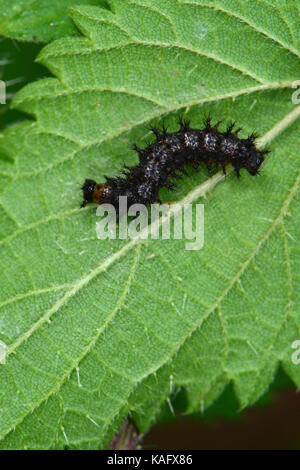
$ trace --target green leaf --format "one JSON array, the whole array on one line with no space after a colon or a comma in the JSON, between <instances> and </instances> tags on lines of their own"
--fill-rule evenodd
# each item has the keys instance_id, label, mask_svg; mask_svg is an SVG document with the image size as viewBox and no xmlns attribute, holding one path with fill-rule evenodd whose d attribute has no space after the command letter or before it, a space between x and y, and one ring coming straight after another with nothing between
<instances>
[{"instance_id":1,"label":"green leaf","mask_svg":"<svg viewBox=\"0 0 300 470\"><path fill-rule=\"evenodd\" d=\"M68 16L68 8L78 5L92 5L103 6L106 4L105 0L10 0L0 0L0 35L9 37L23 41L33 41L43 43L52 41L61 37L78 35L78 31Z\"/></svg>"},{"instance_id":2,"label":"green leaf","mask_svg":"<svg viewBox=\"0 0 300 470\"><path fill-rule=\"evenodd\" d=\"M14 106L35 118L7 129L0 141L0 152L8 158L0 167L1 264L0 283L0 339L7 347L0 371L0 435L2 448L105 448L127 414L131 415L142 433L148 429L173 391L184 386L188 401L187 412L196 412L208 407L231 382L242 408L254 403L268 388L280 364L299 388L300 367L292 362L292 343L299 338L299 223L299 107L292 102L293 84L299 77L300 56L293 1L278 5L253 1L242 7L235 2L187 2L172 0L138 0L127 2L113 0L110 11L93 7L77 7L70 12L74 21L85 37L61 39L43 48L38 60L57 76L29 84L15 97ZM105 175L118 175L123 163L130 165L138 160L130 145L131 141L145 147L149 138L148 124L164 122L174 131L181 113L189 117L193 127L201 126L206 115L243 125L243 137L254 130L262 136L260 142L271 150L259 177L253 178L244 172L240 181L233 174L209 178L205 169L183 178L174 193L161 192L163 201L205 203L205 246L199 251L185 251L186 240L98 240L96 234L95 206L79 209L81 198L79 187L86 176L102 181Z\"/></svg>"}]
</instances>

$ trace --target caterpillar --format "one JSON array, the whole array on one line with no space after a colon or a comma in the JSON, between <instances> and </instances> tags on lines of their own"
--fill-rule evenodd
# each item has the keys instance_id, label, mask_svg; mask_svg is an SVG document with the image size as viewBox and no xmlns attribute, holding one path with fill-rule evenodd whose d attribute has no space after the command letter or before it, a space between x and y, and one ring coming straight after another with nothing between
<instances>
[{"instance_id":1,"label":"caterpillar","mask_svg":"<svg viewBox=\"0 0 300 470\"><path fill-rule=\"evenodd\" d=\"M127 196L127 202L128 206L136 203L148 205L157 202L161 203L159 196L160 188L165 187L171 190L175 188L176 184L170 180L182 177L180 173L187 174L184 167L188 165L197 170L201 163L205 164L211 173L213 163L217 168L221 166L226 175L226 165L231 164L239 178L241 169L245 169L253 176L259 173L259 169L264 160L264 155L270 152L266 150L259 151L254 142L258 136L253 133L245 139L238 138L238 134L242 128L234 129L235 123L230 124L224 133L219 131L218 127L222 121L218 121L215 125L211 125L211 117L206 117L204 129L194 129L190 127L190 121L179 118L179 131L169 133L164 125L161 131L156 127L150 127L157 139L142 150L135 143L132 148L138 153L139 163L135 166L129 167L124 164L123 176L105 177L105 183L98 183L91 179L86 179L82 187L83 197L82 208L92 201L99 204L107 203L112 204L117 211L119 196Z\"/></svg>"}]
</instances>

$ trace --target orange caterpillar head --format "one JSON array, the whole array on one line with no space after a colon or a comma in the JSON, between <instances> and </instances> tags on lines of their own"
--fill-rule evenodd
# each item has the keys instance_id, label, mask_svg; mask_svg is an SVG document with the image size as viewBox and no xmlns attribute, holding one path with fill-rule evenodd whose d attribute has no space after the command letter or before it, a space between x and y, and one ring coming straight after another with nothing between
<instances>
[{"instance_id":1,"label":"orange caterpillar head","mask_svg":"<svg viewBox=\"0 0 300 470\"><path fill-rule=\"evenodd\" d=\"M88 203L93 202L100 204L105 202L109 202L110 196L110 189L108 185L100 183L96 183L96 181L90 179L86 179L82 187L81 188L83 192L83 201L80 207L85 207Z\"/></svg>"}]
</instances>

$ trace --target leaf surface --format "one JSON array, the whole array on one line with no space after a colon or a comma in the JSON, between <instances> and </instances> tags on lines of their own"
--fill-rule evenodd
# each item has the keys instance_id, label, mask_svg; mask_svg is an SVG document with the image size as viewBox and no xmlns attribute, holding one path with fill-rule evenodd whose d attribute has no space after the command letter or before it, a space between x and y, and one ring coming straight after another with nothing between
<instances>
[{"instance_id":1,"label":"leaf surface","mask_svg":"<svg viewBox=\"0 0 300 470\"><path fill-rule=\"evenodd\" d=\"M299 107L292 102L293 82L298 79L300 59L295 22L289 8L268 2L251 1L252 7L237 9L237 2L188 2L168 0L111 1L112 11L87 6L72 9L72 19L85 36L58 40L43 49L38 59L57 76L32 83L18 93L13 105L35 118L8 128L0 142L0 152L8 157L0 166L1 265L0 282L0 340L8 346L4 364L0 365L0 435L2 448L100 448L105 447L129 412L142 432L148 429L171 394L183 386L187 393L189 413L208 407L231 381L242 408L251 405L268 388L280 363L299 388L300 368L292 362L292 343L299 338L299 223ZM205 243L200 251L186 251L185 240L98 240L96 234L95 206L79 209L81 198L79 187L85 177L102 178L118 174L123 164L135 164L138 158L129 145L134 141L143 148L149 140L148 124L165 122L171 130L177 129L179 115L190 117L193 128L202 126L204 117L211 113L214 120L236 121L243 128L242 137L255 130L271 151L258 178L243 173L240 181L232 173L225 178L218 173L210 179L205 169L182 178L175 193L161 192L161 199L205 204ZM270 26L270 8L277 12Z\"/></svg>"}]
</instances>

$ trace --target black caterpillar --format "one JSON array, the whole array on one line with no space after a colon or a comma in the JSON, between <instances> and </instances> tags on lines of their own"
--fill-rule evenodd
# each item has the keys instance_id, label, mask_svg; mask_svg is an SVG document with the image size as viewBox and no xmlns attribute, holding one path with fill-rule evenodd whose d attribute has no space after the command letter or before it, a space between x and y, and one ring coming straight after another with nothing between
<instances>
[{"instance_id":1,"label":"black caterpillar","mask_svg":"<svg viewBox=\"0 0 300 470\"><path fill-rule=\"evenodd\" d=\"M149 204L159 201L158 194L161 187L172 189L177 185L169 180L175 178L180 178L179 172L187 174L183 166L189 165L196 169L203 162L210 172L212 164L222 167L224 174L226 174L225 165L232 164L238 177L242 168L246 169L252 175L256 175L268 150L259 151L254 143L257 136L253 133L245 139L241 139L237 136L241 128L234 130L235 124L231 124L224 133L218 131L219 121L213 127L209 116L205 122L204 130L191 129L188 121L179 120L180 128L177 132L168 133L164 126L161 132L156 126L151 128L157 140L143 149L138 148L134 143L133 149L137 151L139 156L139 163L131 168L124 165L123 177L118 176L113 178L106 177L106 183L97 183L93 180L87 178L82 187L84 199L81 208L91 201L100 204L107 203L112 204L117 210L120 196L127 196L127 203L128 207L134 203Z\"/></svg>"}]
</instances>

